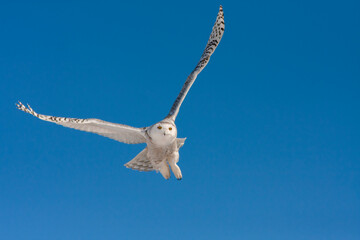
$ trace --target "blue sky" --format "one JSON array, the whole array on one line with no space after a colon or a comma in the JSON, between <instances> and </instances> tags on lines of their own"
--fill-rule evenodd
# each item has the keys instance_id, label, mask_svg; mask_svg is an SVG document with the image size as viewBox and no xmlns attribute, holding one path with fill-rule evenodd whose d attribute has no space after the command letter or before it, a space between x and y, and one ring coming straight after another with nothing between
<instances>
[{"instance_id":1,"label":"blue sky","mask_svg":"<svg viewBox=\"0 0 360 240\"><path fill-rule=\"evenodd\" d=\"M5 239L284 239L360 239L360 82L360 18L358 1L225 1L208 1L155 2L147 1L68 1L10 1L1 4L0 13L1 48L0 57L1 100L0 139L0 238ZM145 145L126 145L92 134L77 131L41 121L17 110L14 105L17 100L28 103L40 113L58 116L85 118L93 117L139 127L151 125L165 117L188 75L196 65L206 44L220 4L224 7L226 27L223 39L205 70L201 73L187 96L176 121L179 137L188 137L181 151L179 164L183 173L183 181L165 180L158 173L138 173L122 166L143 149Z\"/></svg>"}]
</instances>

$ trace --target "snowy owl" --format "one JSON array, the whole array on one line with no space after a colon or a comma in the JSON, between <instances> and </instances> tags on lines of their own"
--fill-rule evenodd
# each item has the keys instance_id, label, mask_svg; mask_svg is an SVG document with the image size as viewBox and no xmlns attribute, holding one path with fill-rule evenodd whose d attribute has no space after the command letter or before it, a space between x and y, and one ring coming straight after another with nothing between
<instances>
[{"instance_id":1,"label":"snowy owl","mask_svg":"<svg viewBox=\"0 0 360 240\"><path fill-rule=\"evenodd\" d=\"M180 107L197 76L204 68L218 45L223 35L225 26L222 6L221 5L218 14L210 36L204 51L197 65L188 77L179 94L172 106L170 111L166 118L148 127L137 128L121 124L112 123L97 119L82 119L50 116L36 113L29 105L25 106L20 102L17 103L17 108L42 120L52 122L67 127L98 134L124 143L131 144L147 143L146 148L139 153L134 159L125 164L125 167L141 171L159 171L165 179L170 179L170 168L178 180L182 179L182 172L177 164L179 160L179 150L183 145L186 138L177 138L177 129L175 124L175 120L178 114Z\"/></svg>"}]
</instances>

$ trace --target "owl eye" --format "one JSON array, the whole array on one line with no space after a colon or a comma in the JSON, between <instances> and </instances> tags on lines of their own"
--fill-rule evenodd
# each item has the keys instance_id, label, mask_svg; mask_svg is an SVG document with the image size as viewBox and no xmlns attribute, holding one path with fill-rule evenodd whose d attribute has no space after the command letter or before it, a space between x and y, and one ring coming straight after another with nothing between
<instances>
[{"instance_id":1,"label":"owl eye","mask_svg":"<svg viewBox=\"0 0 360 240\"><path fill-rule=\"evenodd\" d=\"M160 126L157 127L158 129L162 129L162 127Z\"/></svg>"},{"instance_id":2,"label":"owl eye","mask_svg":"<svg viewBox=\"0 0 360 240\"><path fill-rule=\"evenodd\" d=\"M169 130L172 130L172 127L169 127Z\"/></svg>"}]
</instances>

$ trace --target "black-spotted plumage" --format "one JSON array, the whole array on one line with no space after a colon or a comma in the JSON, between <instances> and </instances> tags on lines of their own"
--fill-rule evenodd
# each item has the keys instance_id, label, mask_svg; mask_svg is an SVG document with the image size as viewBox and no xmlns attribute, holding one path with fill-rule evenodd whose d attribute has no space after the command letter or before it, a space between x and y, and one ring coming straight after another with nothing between
<instances>
[{"instance_id":1,"label":"black-spotted plumage","mask_svg":"<svg viewBox=\"0 0 360 240\"><path fill-rule=\"evenodd\" d=\"M173 105L167 117L168 118L175 120L179 111L180 107L188 92L192 85L196 79L198 74L205 68L209 61L211 56L220 42L224 32L225 28L224 16L222 6L220 6L219 12L208 41L204 51L197 65L188 77Z\"/></svg>"}]
</instances>

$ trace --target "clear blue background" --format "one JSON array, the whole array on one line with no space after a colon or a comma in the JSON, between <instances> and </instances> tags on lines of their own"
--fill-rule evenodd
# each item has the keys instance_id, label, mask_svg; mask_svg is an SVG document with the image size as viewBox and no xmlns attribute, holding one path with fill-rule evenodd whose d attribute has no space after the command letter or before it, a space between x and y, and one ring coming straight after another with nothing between
<instances>
[{"instance_id":1,"label":"clear blue background","mask_svg":"<svg viewBox=\"0 0 360 240\"><path fill-rule=\"evenodd\" d=\"M0 4L0 98L0 239L202 239L360 239L360 37L360 1L261 1L126 1L70 2L62 1L8 1ZM85 118L93 117L139 127L151 125L166 116L183 83L198 61L207 41L220 4L224 7L226 30L222 41L207 67L199 76L183 105L177 120L180 137L189 137L179 155L184 180L164 180L159 173L138 173L122 166L143 149L145 145L126 145L93 134L77 131L41 121L15 109L17 99L29 104L40 113L58 116Z\"/></svg>"}]
</instances>

